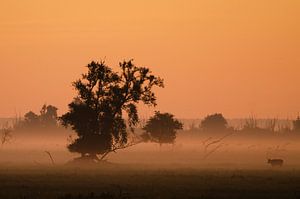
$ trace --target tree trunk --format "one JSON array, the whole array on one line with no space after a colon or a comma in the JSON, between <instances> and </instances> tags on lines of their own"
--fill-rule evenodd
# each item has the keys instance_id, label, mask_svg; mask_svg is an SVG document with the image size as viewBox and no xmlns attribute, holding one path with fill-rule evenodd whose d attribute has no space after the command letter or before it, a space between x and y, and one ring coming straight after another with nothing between
<instances>
[{"instance_id":1,"label":"tree trunk","mask_svg":"<svg viewBox=\"0 0 300 199\"><path fill-rule=\"evenodd\" d=\"M96 154L89 154L89 158L91 158L93 160L100 161L100 160Z\"/></svg>"}]
</instances>

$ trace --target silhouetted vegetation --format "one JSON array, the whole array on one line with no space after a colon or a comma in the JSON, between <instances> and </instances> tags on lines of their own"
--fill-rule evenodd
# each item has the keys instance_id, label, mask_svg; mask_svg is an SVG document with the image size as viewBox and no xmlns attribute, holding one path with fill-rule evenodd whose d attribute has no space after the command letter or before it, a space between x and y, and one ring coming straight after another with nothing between
<instances>
[{"instance_id":1,"label":"silhouetted vegetation","mask_svg":"<svg viewBox=\"0 0 300 199\"><path fill-rule=\"evenodd\" d=\"M260 124L259 126L259 120L254 117L255 116L250 116L249 118L245 119L245 121L242 127L241 132L251 134L262 134L271 133L275 133L277 125L277 120L275 119L268 119L264 120L264 124Z\"/></svg>"},{"instance_id":2,"label":"silhouetted vegetation","mask_svg":"<svg viewBox=\"0 0 300 199\"><path fill-rule=\"evenodd\" d=\"M69 105L69 111L60 118L64 126L69 126L76 132L78 136L68 147L69 151L80 153L83 159L90 158L98 161L104 159L110 152L114 152L119 149L123 149L136 143L135 139L129 139L135 136L133 134L129 135L128 127L130 128L130 132L134 132L134 126L138 123L139 119L137 107L137 103L140 102L150 106L156 105L156 97L152 89L154 86L163 87L163 80L160 78L151 74L151 72L148 68L135 66L131 60L119 63L120 72L115 72L103 62L92 62L87 65L88 72L82 75L82 78L74 82L73 85L78 94L73 101ZM126 113L128 117L128 126L122 113ZM97 155L102 155L99 159Z\"/></svg>"},{"instance_id":3,"label":"silhouetted vegetation","mask_svg":"<svg viewBox=\"0 0 300 199\"><path fill-rule=\"evenodd\" d=\"M2 146L7 143L12 139L12 128L10 127L6 124L5 126L4 126L0 129L1 143Z\"/></svg>"},{"instance_id":4,"label":"silhouetted vegetation","mask_svg":"<svg viewBox=\"0 0 300 199\"><path fill-rule=\"evenodd\" d=\"M31 130L36 129L42 129L40 128L48 129L55 128L58 126L57 119L57 110L58 110L55 106L51 105L48 105L44 104L41 109L39 115L31 111L30 111L25 114L23 119L19 119L15 121L17 121L14 125L14 129L18 130L23 129Z\"/></svg>"},{"instance_id":5,"label":"silhouetted vegetation","mask_svg":"<svg viewBox=\"0 0 300 199\"><path fill-rule=\"evenodd\" d=\"M257 130L261 129L259 128L257 119L253 116L251 116L245 120L245 124L243 125L243 129L241 130L255 130L253 131Z\"/></svg>"},{"instance_id":6,"label":"silhouetted vegetation","mask_svg":"<svg viewBox=\"0 0 300 199\"><path fill-rule=\"evenodd\" d=\"M267 119L258 119L252 115L247 118L243 119L232 119L226 120L220 112L215 114L210 114L202 120L200 122L196 120L192 121L187 124L188 128L186 128L190 133L194 132L203 133L227 133L231 132L238 133L242 133L245 135L271 135L275 134L286 135L297 132L300 132L300 121L299 116L296 120L282 119L273 118Z\"/></svg>"},{"instance_id":7,"label":"silhouetted vegetation","mask_svg":"<svg viewBox=\"0 0 300 199\"><path fill-rule=\"evenodd\" d=\"M144 128L142 129L145 130L145 131L142 136L145 141L149 141L159 143L160 145L165 143L169 143L170 144L175 142L177 130L181 130L183 128L183 124L174 118L174 115L173 115L169 113L165 113L155 112L155 115L148 120Z\"/></svg>"},{"instance_id":8,"label":"silhouetted vegetation","mask_svg":"<svg viewBox=\"0 0 300 199\"><path fill-rule=\"evenodd\" d=\"M250 116L249 118L245 119L245 120L244 124L240 130L242 132L248 134L259 134L263 135L270 134L275 134L280 133L278 134L286 133L290 133L293 131L288 123L288 121L283 122L285 123L280 123L278 119L275 118L271 119L267 119L259 120L254 117L255 116Z\"/></svg>"},{"instance_id":9,"label":"silhouetted vegetation","mask_svg":"<svg viewBox=\"0 0 300 199\"><path fill-rule=\"evenodd\" d=\"M201 122L201 128L205 131L214 132L218 132L223 131L227 129L227 125L228 125L227 121L223 116L221 113L214 113L216 114L209 115L204 118Z\"/></svg>"},{"instance_id":10,"label":"silhouetted vegetation","mask_svg":"<svg viewBox=\"0 0 300 199\"><path fill-rule=\"evenodd\" d=\"M300 117L298 116L296 120L293 121L293 130L296 132L300 132Z\"/></svg>"}]
</instances>

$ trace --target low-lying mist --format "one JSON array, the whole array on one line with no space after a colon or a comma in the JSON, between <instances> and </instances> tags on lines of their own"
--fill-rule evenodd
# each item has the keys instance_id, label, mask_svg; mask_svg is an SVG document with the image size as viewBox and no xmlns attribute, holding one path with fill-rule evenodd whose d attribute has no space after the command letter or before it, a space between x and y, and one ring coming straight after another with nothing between
<instances>
[{"instance_id":1,"label":"low-lying mist","mask_svg":"<svg viewBox=\"0 0 300 199\"><path fill-rule=\"evenodd\" d=\"M107 158L107 162L112 164L150 167L177 168L196 168L204 169L209 168L240 169L261 169L272 168L267 162L268 159L280 158L284 160L284 165L281 169L292 169L300 166L300 160L298 156L300 149L300 135L294 134L282 135L284 134L261 135L257 134L249 135L249 134L221 132L217 133L210 133L187 131L179 131L176 140L174 144L167 144L141 143L131 147L110 154ZM48 166L52 165L51 156L55 165L64 165L74 158L80 156L80 154L70 153L66 147L73 132L66 130L57 130L54 132L49 130L42 132L21 132L13 133L10 141L2 145L0 149L0 165L29 165Z\"/></svg>"}]
</instances>

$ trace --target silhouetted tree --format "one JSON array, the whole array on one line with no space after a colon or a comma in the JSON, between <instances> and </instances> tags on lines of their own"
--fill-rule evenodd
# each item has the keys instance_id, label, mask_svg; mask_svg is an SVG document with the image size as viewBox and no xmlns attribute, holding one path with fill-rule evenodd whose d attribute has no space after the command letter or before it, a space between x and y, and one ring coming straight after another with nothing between
<instances>
[{"instance_id":1,"label":"silhouetted tree","mask_svg":"<svg viewBox=\"0 0 300 199\"><path fill-rule=\"evenodd\" d=\"M293 121L293 130L296 132L300 132L300 117L298 116L296 120Z\"/></svg>"},{"instance_id":2,"label":"silhouetted tree","mask_svg":"<svg viewBox=\"0 0 300 199\"><path fill-rule=\"evenodd\" d=\"M40 121L42 125L42 126L47 127L52 127L57 125L57 110L58 110L55 106L49 105L47 107L46 103L42 108L40 112Z\"/></svg>"},{"instance_id":3,"label":"silhouetted tree","mask_svg":"<svg viewBox=\"0 0 300 199\"><path fill-rule=\"evenodd\" d=\"M216 114L209 115L204 118L201 122L201 128L205 131L222 131L227 129L227 122L223 115L219 113L214 113Z\"/></svg>"},{"instance_id":4,"label":"silhouetted tree","mask_svg":"<svg viewBox=\"0 0 300 199\"><path fill-rule=\"evenodd\" d=\"M156 105L156 98L152 89L154 86L163 87L163 80L151 74L148 68L135 66L131 60L119 63L120 72L115 72L103 62L92 62L87 65L88 72L82 75L82 78L74 82L73 85L78 93L75 99L69 105L69 111L60 118L64 126L69 126L77 133L78 137L67 148L72 152L76 152L81 154L82 158L86 159L102 160L108 153L130 146L134 142L129 142L128 137L127 125L123 117L123 113L127 113L128 119L128 125L133 133L133 127L139 122L138 112L136 107L138 102L142 102L147 105ZM100 159L96 155L101 155Z\"/></svg>"},{"instance_id":5,"label":"silhouetted tree","mask_svg":"<svg viewBox=\"0 0 300 199\"><path fill-rule=\"evenodd\" d=\"M52 128L57 126L57 110L58 110L55 106L49 105L44 104L41 109L40 114L41 115L38 115L35 113L31 111L30 111L24 115L24 120L19 122L16 125L15 123L15 128Z\"/></svg>"},{"instance_id":6,"label":"silhouetted tree","mask_svg":"<svg viewBox=\"0 0 300 199\"><path fill-rule=\"evenodd\" d=\"M145 132L142 136L145 142L146 141L150 141L159 143L160 145L166 143L174 143L176 136L177 130L179 130L183 128L183 124L174 118L174 115L173 115L169 113L165 113L155 112L155 115L148 120L144 128Z\"/></svg>"},{"instance_id":7,"label":"silhouetted tree","mask_svg":"<svg viewBox=\"0 0 300 199\"><path fill-rule=\"evenodd\" d=\"M37 127L35 126L39 125L39 116L33 112L31 111L30 111L24 115L24 122L27 127Z\"/></svg>"}]
</instances>

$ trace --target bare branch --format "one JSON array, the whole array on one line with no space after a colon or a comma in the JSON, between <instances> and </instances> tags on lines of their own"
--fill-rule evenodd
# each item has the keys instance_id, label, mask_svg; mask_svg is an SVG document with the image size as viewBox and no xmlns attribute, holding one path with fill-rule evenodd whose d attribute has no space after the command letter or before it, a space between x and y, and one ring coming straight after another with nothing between
<instances>
[{"instance_id":1,"label":"bare branch","mask_svg":"<svg viewBox=\"0 0 300 199\"><path fill-rule=\"evenodd\" d=\"M54 160L50 152L49 151L45 151L45 152L49 157L52 163L52 165L56 165L55 164Z\"/></svg>"},{"instance_id":2,"label":"bare branch","mask_svg":"<svg viewBox=\"0 0 300 199\"><path fill-rule=\"evenodd\" d=\"M222 143L218 145L204 156L203 159L205 159L209 157L209 156L215 152L221 147L223 147L221 146L225 144Z\"/></svg>"},{"instance_id":3,"label":"bare branch","mask_svg":"<svg viewBox=\"0 0 300 199\"><path fill-rule=\"evenodd\" d=\"M230 133L228 134L227 134L222 137L218 139L208 143L208 144L205 145L205 151L206 151L208 147L214 144L216 144L220 142L226 138L227 137L232 135L234 133Z\"/></svg>"},{"instance_id":4,"label":"bare branch","mask_svg":"<svg viewBox=\"0 0 300 199\"><path fill-rule=\"evenodd\" d=\"M116 153L117 151L118 150L123 149L134 146L142 142L143 141L139 141L137 142L131 142L124 145L120 145L120 146L113 145L113 148L110 150L106 152L101 156L99 160L102 161L103 161L105 157L109 154L113 152Z\"/></svg>"},{"instance_id":5,"label":"bare branch","mask_svg":"<svg viewBox=\"0 0 300 199\"><path fill-rule=\"evenodd\" d=\"M202 142L204 146L205 145L206 145L207 142L213 138L211 137L210 137L206 139Z\"/></svg>"}]
</instances>

